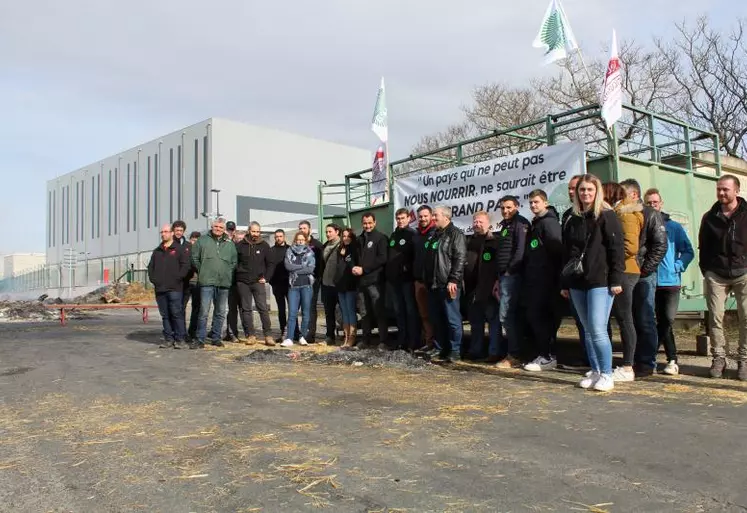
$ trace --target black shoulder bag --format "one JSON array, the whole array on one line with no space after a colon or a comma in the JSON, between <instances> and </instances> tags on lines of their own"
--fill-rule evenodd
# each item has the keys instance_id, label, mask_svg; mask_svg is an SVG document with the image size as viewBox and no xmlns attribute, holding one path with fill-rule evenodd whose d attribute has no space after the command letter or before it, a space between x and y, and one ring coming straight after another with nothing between
<instances>
[{"instance_id":1,"label":"black shoulder bag","mask_svg":"<svg viewBox=\"0 0 747 513\"><path fill-rule=\"evenodd\" d=\"M575 278L583 276L585 271L584 269L583 260L591 237L596 228L596 220L592 229L587 235L584 246L580 255L576 257L571 257L562 269L561 274L561 278ZM585 219L584 220L585 226L588 226Z\"/></svg>"}]
</instances>

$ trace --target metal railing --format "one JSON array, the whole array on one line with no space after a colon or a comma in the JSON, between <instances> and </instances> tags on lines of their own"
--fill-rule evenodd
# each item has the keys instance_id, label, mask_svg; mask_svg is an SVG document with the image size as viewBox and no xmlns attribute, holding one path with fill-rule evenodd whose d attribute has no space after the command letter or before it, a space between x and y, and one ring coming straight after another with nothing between
<instances>
[{"instance_id":1,"label":"metal railing","mask_svg":"<svg viewBox=\"0 0 747 513\"><path fill-rule=\"evenodd\" d=\"M389 163L390 193L392 183L398 178L418 173L431 172L517 153L567 141L584 141L587 160L610 158L617 177L618 159L652 163L668 169L716 176L720 173L719 136L672 118L627 105L623 105L623 116L609 132L601 118L599 105L590 105L556 114L505 129L498 128L488 133ZM324 207L333 204L329 199L332 191L344 190L345 208L348 213L371 208L372 168L346 175L344 184L319 184L319 218L325 220Z\"/></svg>"}]
</instances>

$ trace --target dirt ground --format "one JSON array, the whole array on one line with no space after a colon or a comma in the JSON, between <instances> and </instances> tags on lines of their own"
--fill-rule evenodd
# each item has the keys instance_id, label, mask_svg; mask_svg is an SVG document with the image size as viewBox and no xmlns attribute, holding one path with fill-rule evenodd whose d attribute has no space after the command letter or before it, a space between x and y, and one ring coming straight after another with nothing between
<instances>
[{"instance_id":1,"label":"dirt ground","mask_svg":"<svg viewBox=\"0 0 747 513\"><path fill-rule=\"evenodd\" d=\"M182 351L158 349L158 316L144 326L135 312L122 311L61 326L53 323L13 324L0 326L0 511L15 512L392 512L747 512L747 493L744 476L747 388L734 380L712 381L695 377L653 379L622 385L609 395L585 392L573 387L579 375L565 370L532 377L520 371L496 371L478 365L399 367L346 364L325 365L294 357L289 350L262 361L242 358L255 349L231 344L224 349ZM693 358L692 368L703 368L702 361Z\"/></svg>"}]
</instances>

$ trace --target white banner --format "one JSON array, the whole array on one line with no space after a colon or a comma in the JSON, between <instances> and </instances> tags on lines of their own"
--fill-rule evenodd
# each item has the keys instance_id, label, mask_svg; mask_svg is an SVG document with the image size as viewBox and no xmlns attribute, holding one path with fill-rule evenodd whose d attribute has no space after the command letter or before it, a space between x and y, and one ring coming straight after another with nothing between
<instances>
[{"instance_id":1,"label":"white banner","mask_svg":"<svg viewBox=\"0 0 747 513\"><path fill-rule=\"evenodd\" d=\"M452 222L468 234L472 232L472 215L476 212L483 210L489 213L492 231L501 222L500 199L506 195L516 196L520 204L520 213L529 220L533 217L528 207L528 194L535 189L541 189L546 193L550 204L556 207L560 215L570 204L566 185L574 175L585 174L586 166L584 145L581 141L543 147L535 150L436 172L420 174L397 179L394 185L394 210L405 207L410 213L411 223L415 225L417 217L416 212L420 206L426 204L432 207L444 205L452 208Z\"/></svg>"}]
</instances>

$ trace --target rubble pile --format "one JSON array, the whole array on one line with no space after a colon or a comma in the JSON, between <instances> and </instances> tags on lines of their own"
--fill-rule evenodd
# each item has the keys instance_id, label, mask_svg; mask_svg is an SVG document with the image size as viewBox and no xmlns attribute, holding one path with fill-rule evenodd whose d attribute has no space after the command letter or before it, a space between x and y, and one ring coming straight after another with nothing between
<instances>
[{"instance_id":1,"label":"rubble pile","mask_svg":"<svg viewBox=\"0 0 747 513\"><path fill-rule=\"evenodd\" d=\"M0 301L0 322L21 322L44 321L56 319L59 314L53 310L47 309L44 304L38 301Z\"/></svg>"},{"instance_id":2,"label":"rubble pile","mask_svg":"<svg viewBox=\"0 0 747 513\"><path fill-rule=\"evenodd\" d=\"M422 359L413 356L405 351L379 351L374 349L357 351L338 351L322 352L277 350L270 349L266 350L255 350L238 360L247 363L283 363L306 362L333 365L340 365L376 367L393 367L420 370L432 367L429 363Z\"/></svg>"}]
</instances>

